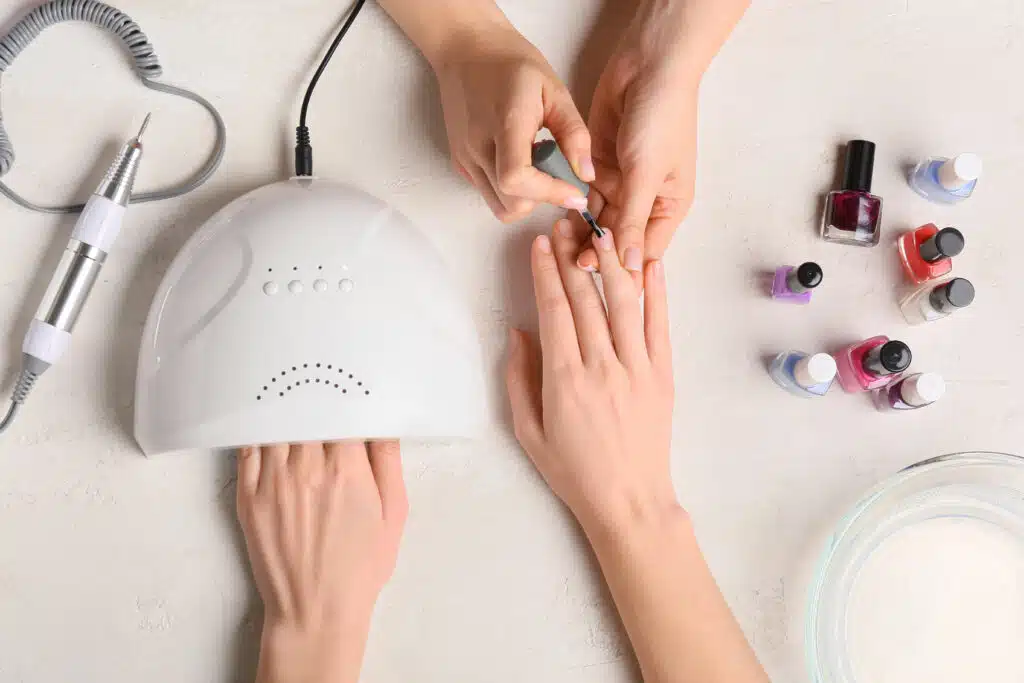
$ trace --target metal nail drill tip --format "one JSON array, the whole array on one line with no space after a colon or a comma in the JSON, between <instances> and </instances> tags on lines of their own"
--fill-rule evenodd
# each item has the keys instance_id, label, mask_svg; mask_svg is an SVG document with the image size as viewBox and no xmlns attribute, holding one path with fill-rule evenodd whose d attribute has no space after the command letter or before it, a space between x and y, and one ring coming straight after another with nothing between
<instances>
[{"instance_id":1,"label":"metal nail drill tip","mask_svg":"<svg viewBox=\"0 0 1024 683\"><path fill-rule=\"evenodd\" d=\"M152 114L148 112L145 118L139 131L135 137L135 141L141 142L143 135L148 127Z\"/></svg>"}]
</instances>

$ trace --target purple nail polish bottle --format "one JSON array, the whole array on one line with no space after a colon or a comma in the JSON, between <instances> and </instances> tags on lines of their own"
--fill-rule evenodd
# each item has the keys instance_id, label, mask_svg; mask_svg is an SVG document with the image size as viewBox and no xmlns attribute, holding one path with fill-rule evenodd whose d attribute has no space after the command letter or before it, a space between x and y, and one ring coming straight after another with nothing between
<instances>
[{"instance_id":1,"label":"purple nail polish bottle","mask_svg":"<svg viewBox=\"0 0 1024 683\"><path fill-rule=\"evenodd\" d=\"M772 299L793 303L805 304L810 302L813 290L820 285L823 279L823 272L820 266L813 262L806 262L797 267L787 266L781 267L776 271L771 292Z\"/></svg>"}]
</instances>

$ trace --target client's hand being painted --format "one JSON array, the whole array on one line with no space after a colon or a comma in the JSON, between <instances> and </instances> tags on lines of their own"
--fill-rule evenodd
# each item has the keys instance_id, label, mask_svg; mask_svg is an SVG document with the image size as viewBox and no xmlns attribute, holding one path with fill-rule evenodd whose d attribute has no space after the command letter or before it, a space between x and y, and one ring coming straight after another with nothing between
<instances>
[{"instance_id":1,"label":"client's hand being painted","mask_svg":"<svg viewBox=\"0 0 1024 683\"><path fill-rule=\"evenodd\" d=\"M366 444L348 442L332 444L311 443L246 448L239 453L237 505L255 580L265 608L258 682L357 683L371 616L378 594L393 572L408 508L397 441Z\"/></svg>"},{"instance_id":2,"label":"client's hand being painted","mask_svg":"<svg viewBox=\"0 0 1024 683\"><path fill-rule=\"evenodd\" d=\"M607 311L592 275L575 266L584 230L563 219L556 226L553 237L539 236L532 247L532 266L540 323L540 353L522 332L512 329L507 381L517 437L554 492L567 504L586 530L592 524L609 525L618 516L678 506L670 475L669 456L674 392L663 267L657 259L648 264L644 273L646 290L643 314L631 274L621 265L610 233L594 241L603 279Z\"/></svg>"}]
</instances>

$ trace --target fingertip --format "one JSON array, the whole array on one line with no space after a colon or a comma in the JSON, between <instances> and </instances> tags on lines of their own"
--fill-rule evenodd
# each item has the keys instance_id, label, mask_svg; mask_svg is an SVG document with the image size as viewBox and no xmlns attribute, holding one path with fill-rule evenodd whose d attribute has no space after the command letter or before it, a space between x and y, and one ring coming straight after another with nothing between
<instances>
[{"instance_id":1,"label":"fingertip","mask_svg":"<svg viewBox=\"0 0 1024 683\"><path fill-rule=\"evenodd\" d=\"M592 157L588 154L585 154L580 157L578 164L579 168L578 174L581 180L588 183L593 183L596 179L596 171Z\"/></svg>"},{"instance_id":2,"label":"fingertip","mask_svg":"<svg viewBox=\"0 0 1024 683\"><path fill-rule=\"evenodd\" d=\"M634 246L630 246L625 249L623 259L623 264L626 270L635 273L640 273L643 269L643 253L641 249Z\"/></svg>"},{"instance_id":3,"label":"fingertip","mask_svg":"<svg viewBox=\"0 0 1024 683\"><path fill-rule=\"evenodd\" d=\"M611 231L606 229L600 236L593 232L591 239L597 252L610 252L614 250L615 246L615 241Z\"/></svg>"},{"instance_id":4,"label":"fingertip","mask_svg":"<svg viewBox=\"0 0 1024 683\"><path fill-rule=\"evenodd\" d=\"M541 234L537 237L534 243L536 248L539 253L547 255L552 253L551 239L546 235Z\"/></svg>"},{"instance_id":5,"label":"fingertip","mask_svg":"<svg viewBox=\"0 0 1024 683\"><path fill-rule=\"evenodd\" d=\"M594 273L598 271L599 267L599 260L596 251L592 248L586 248L579 256L577 260L577 267L587 272Z\"/></svg>"}]
</instances>

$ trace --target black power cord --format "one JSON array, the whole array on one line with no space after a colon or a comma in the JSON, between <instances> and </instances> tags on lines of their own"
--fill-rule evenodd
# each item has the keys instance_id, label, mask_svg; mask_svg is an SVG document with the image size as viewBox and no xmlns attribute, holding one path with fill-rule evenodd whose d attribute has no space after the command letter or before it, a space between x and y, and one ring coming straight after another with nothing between
<instances>
[{"instance_id":1,"label":"black power cord","mask_svg":"<svg viewBox=\"0 0 1024 683\"><path fill-rule=\"evenodd\" d=\"M301 107L299 124L296 130L295 171L297 176L313 176L313 154L309 129L307 125L307 116L310 103L315 88L337 49L349 30L365 4L367 0L357 0L312 78L309 84Z\"/></svg>"}]
</instances>

